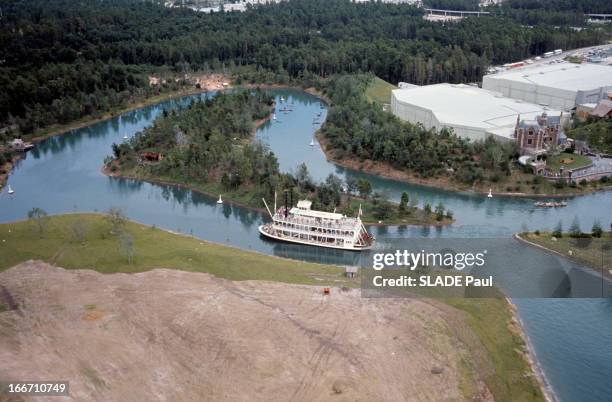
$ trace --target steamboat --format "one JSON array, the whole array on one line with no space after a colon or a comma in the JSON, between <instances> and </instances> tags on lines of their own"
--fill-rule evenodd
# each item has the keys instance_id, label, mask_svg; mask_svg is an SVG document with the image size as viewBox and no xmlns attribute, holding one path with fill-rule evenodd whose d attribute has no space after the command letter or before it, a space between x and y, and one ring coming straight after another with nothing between
<instances>
[{"instance_id":1,"label":"steamboat","mask_svg":"<svg viewBox=\"0 0 612 402\"><path fill-rule=\"evenodd\" d=\"M356 218L348 217L338 213L312 210L310 200L299 200L296 207L290 207L285 198L285 205L277 209L275 204L275 211L273 215L265 201L264 203L272 219L272 222L259 226L260 233L266 237L281 241L337 249L356 251L366 250L372 247L375 239L365 228L360 218L361 208Z\"/></svg>"}]
</instances>

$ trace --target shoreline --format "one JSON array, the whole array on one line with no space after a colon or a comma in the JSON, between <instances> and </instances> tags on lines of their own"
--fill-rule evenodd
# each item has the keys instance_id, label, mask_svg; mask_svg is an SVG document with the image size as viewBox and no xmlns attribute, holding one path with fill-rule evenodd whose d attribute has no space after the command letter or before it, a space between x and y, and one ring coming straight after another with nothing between
<instances>
[{"instance_id":1,"label":"shoreline","mask_svg":"<svg viewBox=\"0 0 612 402\"><path fill-rule=\"evenodd\" d=\"M571 255L567 255L553 249L551 249L543 245L533 242L522 237L519 233L515 233L512 237L516 240L525 244L531 247L538 248L544 251L558 256L573 262L584 265L588 268L589 272L600 274L600 268L592 265L588 262L575 257ZM605 280L610 281L612 280L612 273L604 273Z\"/></svg>"},{"instance_id":2,"label":"shoreline","mask_svg":"<svg viewBox=\"0 0 612 402\"><path fill-rule=\"evenodd\" d=\"M196 240L201 243L227 248L240 251L240 252L251 253L279 260L279 261L304 262L310 264L321 266L329 266L341 269L344 267L338 265L300 260L269 254L253 249L246 249L230 244L217 242L200 238L192 234L180 232L153 224L145 223L135 219L126 217L128 222L132 222L145 227L162 231L174 235L190 239ZM64 212L57 214L52 214L48 217L54 217L68 215L90 215L104 217L106 214L102 212L78 211L80 212ZM6 225L22 223L29 221L26 219L20 219L6 222L1 222L0 225ZM135 273L126 273L129 274L138 274L137 272Z\"/></svg>"},{"instance_id":3,"label":"shoreline","mask_svg":"<svg viewBox=\"0 0 612 402\"><path fill-rule=\"evenodd\" d=\"M328 162L333 163L347 169L401 182L454 193L485 196L489 192L476 190L468 187L462 187L445 183L439 180L437 185L436 181L426 180L418 177L412 173L406 172L380 162L369 160L362 162L355 160L341 159L336 157L333 150L328 149L328 142L319 128L315 135ZM603 187L580 193L556 194L537 194L506 192L492 192L492 195L499 197L511 198L556 199L567 199L584 196L604 191L608 191L612 189L612 185L608 185ZM369 165L363 169L362 165Z\"/></svg>"},{"instance_id":4,"label":"shoreline","mask_svg":"<svg viewBox=\"0 0 612 402\"><path fill-rule=\"evenodd\" d=\"M259 88L264 89L297 89L317 97L326 103L329 108L333 102L323 93L313 87L285 84L249 84L233 85L229 79L231 85L218 89L205 87L174 91L141 100L127 106L117 111L106 113L100 116L85 118L53 129L33 137L29 140L34 144L49 138L62 135L98 123L103 122L132 111L171 100L199 94L240 88L251 89ZM468 187L450 186L441 183L437 185L428 180L417 177L413 174L388 166L381 166L377 162L369 160L363 162L371 164L368 168L363 169L360 162L336 158L333 154L333 150L327 150L328 141L324 137L320 129L315 132L315 137L320 144L327 161L348 169L406 183L454 193L472 195L487 195L486 191L476 191ZM539 194L500 192L493 192L492 194L499 197L516 198L529 198L540 199L545 198L566 199L588 195L603 191L608 191L612 189L612 184L600 188L581 193L559 194ZM19 154L10 162L4 165L6 172L0 175L0 191L4 188L9 176L17 162L25 157L25 152L23 155ZM369 224L375 226L398 226L402 224L379 224L374 222ZM428 226L445 226L445 224L433 223ZM416 224L416 226L423 226L426 224ZM261 123L268 121L270 117ZM255 131L259 128L257 124ZM135 179L135 177L124 177Z\"/></svg>"},{"instance_id":5,"label":"shoreline","mask_svg":"<svg viewBox=\"0 0 612 402\"><path fill-rule=\"evenodd\" d=\"M142 181L154 184L158 184L172 186L176 186L185 189L190 190L213 199L216 197L216 194L211 193L187 184L155 178L144 178L133 175L120 173L114 173L109 171L108 166L103 164L100 171L108 177L113 177L125 179ZM275 110L275 102L274 102L267 117L254 121L254 128L251 134L251 140L252 140L261 126L270 121ZM263 208L258 208L230 199L228 199L223 202L235 205L247 209L265 214L267 211Z\"/></svg>"},{"instance_id":6,"label":"shoreline","mask_svg":"<svg viewBox=\"0 0 612 402\"><path fill-rule=\"evenodd\" d=\"M6 162L4 165L0 166L0 168L4 169L4 173L0 173L0 190L2 190L6 184L8 178L16 164L25 157L25 153L17 153L11 160Z\"/></svg>"},{"instance_id":7,"label":"shoreline","mask_svg":"<svg viewBox=\"0 0 612 402\"><path fill-rule=\"evenodd\" d=\"M131 180L135 180L159 185L174 186L195 192L210 198L213 200L217 197L217 195L187 184L154 178L144 178L128 174L110 172L107 166L103 165L100 170L101 173L106 176L120 179ZM408 224L396 223L386 223L370 222L364 221L363 224L367 226L376 227L410 226L419 227L443 227L451 225L454 221L446 223L424 223L418 224L412 223ZM228 198L223 200L223 203L233 205L267 215L267 210L264 208L259 208Z\"/></svg>"},{"instance_id":8,"label":"shoreline","mask_svg":"<svg viewBox=\"0 0 612 402\"><path fill-rule=\"evenodd\" d=\"M517 332L524 341L526 350L523 354L530 368L538 383L547 402L557 402L558 400L551 385L546 376L545 372L540 363L535 352L535 349L527 332L524 323L520 317L517 306L512 301L509 297L506 297L508 308L512 317L513 322L515 322L518 328Z\"/></svg>"},{"instance_id":9,"label":"shoreline","mask_svg":"<svg viewBox=\"0 0 612 402\"><path fill-rule=\"evenodd\" d=\"M544 399L548 402L554 402L558 401L552 388L537 358L535 351L518 312L518 309L509 297L504 297L507 303L505 308L508 309L511 319L510 323L505 330L520 336L524 343L525 348L518 353L527 362L527 367L534 373L524 375L533 375L542 392ZM163 232L188 239L192 239L202 244L214 245L220 247L238 250L242 252L251 253L275 259L282 262L297 261L290 258L268 254L255 250L249 250L200 238L192 234L180 232L155 225L147 224L131 218L127 218L129 222L135 223L147 228L154 228ZM65 216L78 216L78 215L102 217L106 214L102 212L68 212L50 216L52 217ZM442 300L431 298L422 300L427 303L441 303L447 307L456 308ZM319 266L329 266L337 268L341 270L342 266L331 264L324 264L316 262L307 262ZM5 222L2 225L9 225L27 222L27 219L21 219L13 221ZM358 285L355 282L343 285L353 288ZM250 279L257 281L265 281L276 282L278 281L267 279ZM321 284L303 286L315 286L320 288L331 285ZM130 275L137 275L141 272L135 272L126 274ZM341 286L336 284L331 284L332 287L338 288ZM99 272L96 268L79 268L82 269L91 269ZM112 275L115 273L102 273L105 275ZM153 268L142 272L149 272Z\"/></svg>"},{"instance_id":10,"label":"shoreline","mask_svg":"<svg viewBox=\"0 0 612 402\"><path fill-rule=\"evenodd\" d=\"M217 91L216 89L202 88L194 88L196 87L185 90L180 90L154 96L143 99L129 105L119 110L105 113L101 115L87 117L53 128L43 129L40 134L36 134L28 140L34 145L40 142L50 138L67 134L75 130L81 129L98 123L106 121L126 113L171 100L193 95ZM13 160L0 167L4 167L6 172L0 175L0 190L3 189L16 163L20 160L24 158L27 152L21 152L16 154Z\"/></svg>"},{"instance_id":11,"label":"shoreline","mask_svg":"<svg viewBox=\"0 0 612 402\"><path fill-rule=\"evenodd\" d=\"M136 175L122 173L120 172L114 173L109 171L108 166L103 165L100 170L105 176L133 180L137 180L155 184L174 186L193 191L214 199L217 195L188 184L161 179L148 177L144 178ZM243 86L231 86L224 89L237 89L243 88L254 89L258 88L263 89L279 89L300 90L318 98L325 102L330 102L322 93L313 88L294 87L282 85L267 84L259 86L255 85ZM376 227L409 226L422 227L444 227L454 224L455 218L449 222L445 221L428 223L388 223L372 221L363 221L364 225ZM272 117L275 111L276 102L274 102L267 117L254 121L254 129L252 133L251 140L255 138L257 132L263 125L272 120ZM223 202L261 213L266 215L267 211L265 208L253 206L228 198Z\"/></svg>"},{"instance_id":12,"label":"shoreline","mask_svg":"<svg viewBox=\"0 0 612 402\"><path fill-rule=\"evenodd\" d=\"M102 114L104 115L87 118L63 125L59 127L50 129L50 131L42 133L31 138L30 141L34 144L49 138L66 134L71 131L80 129L97 123L106 121L126 113L149 106L155 105L163 102L188 96L217 91L221 91L223 89L195 88L196 87L176 91L172 91L165 94L161 94L146 98L131 104L119 110Z\"/></svg>"},{"instance_id":13,"label":"shoreline","mask_svg":"<svg viewBox=\"0 0 612 402\"><path fill-rule=\"evenodd\" d=\"M173 186L192 191L210 198L213 200L217 197L217 195L195 187L182 183L153 178L145 178L123 173L113 173L109 171L107 166L103 165L100 170L102 174L108 177L130 180L134 180L160 185ZM247 209L265 214L267 211L263 208L259 208L248 205L241 202L230 199L225 199L222 203L234 205Z\"/></svg>"}]
</instances>

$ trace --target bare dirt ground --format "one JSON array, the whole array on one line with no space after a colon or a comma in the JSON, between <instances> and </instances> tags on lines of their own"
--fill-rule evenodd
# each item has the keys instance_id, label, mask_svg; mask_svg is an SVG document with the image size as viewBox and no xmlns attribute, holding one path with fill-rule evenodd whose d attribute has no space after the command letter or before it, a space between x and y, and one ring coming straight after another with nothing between
<instances>
[{"instance_id":1,"label":"bare dirt ground","mask_svg":"<svg viewBox=\"0 0 612 402\"><path fill-rule=\"evenodd\" d=\"M205 75L201 75L194 77L195 83L200 85L201 89L208 91L220 90L230 86L231 81L231 77L227 75L221 74L207 74Z\"/></svg>"},{"instance_id":2,"label":"bare dirt ground","mask_svg":"<svg viewBox=\"0 0 612 402\"><path fill-rule=\"evenodd\" d=\"M43 263L30 261L0 273L0 300L6 311L0 313L0 380L69 380L72 399L116 401L169 400L175 401L204 400L277 400L423 401L466 400L466 391L477 400L492 400L491 394L468 366L481 363L464 341L473 337L459 323L455 310L450 321L443 307L413 299L363 299L358 290L332 289L331 295L324 296L320 287L254 281L232 282L205 274L159 269L144 273L103 275L89 270L66 270Z\"/></svg>"}]
</instances>

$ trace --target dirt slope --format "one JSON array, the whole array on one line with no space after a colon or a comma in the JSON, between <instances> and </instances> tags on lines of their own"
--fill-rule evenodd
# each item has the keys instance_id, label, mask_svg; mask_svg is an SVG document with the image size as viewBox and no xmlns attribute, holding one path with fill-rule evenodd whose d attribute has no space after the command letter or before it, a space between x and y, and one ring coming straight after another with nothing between
<instances>
[{"instance_id":1,"label":"dirt slope","mask_svg":"<svg viewBox=\"0 0 612 402\"><path fill-rule=\"evenodd\" d=\"M315 400L386 401L415 400L463 400L466 388L486 400L492 398L480 381L474 379L462 361L470 361L472 356L443 317L447 311L421 301L398 299L362 299L357 290L332 289L331 296L323 296L321 288L262 282L232 282L203 274L161 269L139 274L120 274L104 275L88 270L69 271L39 262L28 262L0 273L0 300L8 310L0 313L0 379L44 379L69 380L72 399L117 401L158 400L178 401L197 400Z\"/></svg>"}]
</instances>

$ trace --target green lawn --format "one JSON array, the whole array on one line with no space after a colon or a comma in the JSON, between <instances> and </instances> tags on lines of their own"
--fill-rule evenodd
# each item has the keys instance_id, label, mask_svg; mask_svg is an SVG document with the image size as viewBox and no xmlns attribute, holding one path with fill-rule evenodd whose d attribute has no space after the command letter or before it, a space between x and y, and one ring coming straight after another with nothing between
<instances>
[{"instance_id":1,"label":"green lawn","mask_svg":"<svg viewBox=\"0 0 612 402\"><path fill-rule=\"evenodd\" d=\"M0 271L30 259L38 259L69 269L92 269L102 273L135 273L157 268L171 268L194 272L203 272L231 280L263 280L290 283L344 286L358 286L359 279L349 280L344 277L342 268L283 259L211 243L132 222L126 222L123 231L132 235L135 255L131 265L120 249L118 236L110 234L111 225L102 214L69 214L50 217L41 236L33 222L22 221L0 225ZM503 298L486 299L452 299L440 300L448 305L465 313L465 320L452 308L447 318L456 323L453 327L457 337L468 345L474 356L466 359L464 369L482 377L492 392L496 401L536 401L543 400L541 391L533 377L529 375L529 368L523 356L524 344L517 329L513 326L507 301ZM83 241L76 241L75 232L86 233ZM465 389L466 397L472 397L477 390ZM78 230L78 223L87 230ZM462 330L466 325L471 331ZM6 307L0 304L0 311Z\"/></svg>"},{"instance_id":2,"label":"green lawn","mask_svg":"<svg viewBox=\"0 0 612 402\"><path fill-rule=\"evenodd\" d=\"M191 237L172 234L166 231L132 222L127 222L124 230L133 236L135 256L131 265L120 249L118 237L110 234L110 225L102 215L88 214L71 214L51 217L41 239L33 223L25 221L0 225L0 271L30 259L39 259L69 269L92 269L104 273L124 272L128 273L143 272L157 267L209 273L219 277L234 280L265 280L289 283L350 285L355 286L358 282L345 279L342 268L277 258L202 241ZM82 244L73 240L73 230L78 220L83 221L87 229L86 241Z\"/></svg>"},{"instance_id":3,"label":"green lawn","mask_svg":"<svg viewBox=\"0 0 612 402\"><path fill-rule=\"evenodd\" d=\"M612 267L612 232L604 232L601 238L572 238L565 232L562 237L555 240L550 232L542 232L538 234L532 232L519 234L521 238L546 248L557 252L567 257L587 264L599 272L604 263L604 272L608 272Z\"/></svg>"},{"instance_id":4,"label":"green lawn","mask_svg":"<svg viewBox=\"0 0 612 402\"><path fill-rule=\"evenodd\" d=\"M544 396L534 376L526 374L531 370L522 355L525 351L525 344L520 334L520 329L512 320L512 316L505 298L489 299L463 299L446 299L445 302L451 306L465 312L467 317L467 322L471 329L478 334L479 339L486 351L492 367L485 368L489 363L485 361L481 363L476 360L476 364L482 364L479 370L496 401L545 401ZM475 349L481 345L474 345Z\"/></svg>"},{"instance_id":5,"label":"green lawn","mask_svg":"<svg viewBox=\"0 0 612 402\"><path fill-rule=\"evenodd\" d=\"M553 171L557 173L562 166L566 171L569 169L574 169L590 165L592 163L590 159L585 156L576 154L560 153L560 154L547 157L547 167Z\"/></svg>"},{"instance_id":6,"label":"green lawn","mask_svg":"<svg viewBox=\"0 0 612 402\"><path fill-rule=\"evenodd\" d=\"M391 101L391 91L398 88L393 85L377 77L374 77L368 86L366 90L365 94L367 98L370 102L376 102L382 104L389 104Z\"/></svg>"}]
</instances>

